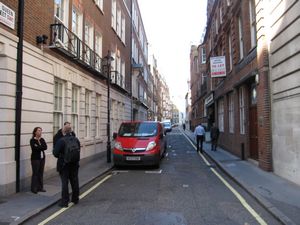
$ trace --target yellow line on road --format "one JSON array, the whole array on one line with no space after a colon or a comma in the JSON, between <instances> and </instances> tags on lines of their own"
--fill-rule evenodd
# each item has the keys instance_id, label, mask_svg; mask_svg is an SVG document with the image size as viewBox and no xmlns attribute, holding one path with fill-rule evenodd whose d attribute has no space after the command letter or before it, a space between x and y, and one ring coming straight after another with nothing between
<instances>
[{"instance_id":1,"label":"yellow line on road","mask_svg":"<svg viewBox=\"0 0 300 225\"><path fill-rule=\"evenodd\" d=\"M55 218L61 214L65 211L72 207L75 204L71 202L67 208L62 208L53 214L43 221L38 224L38 225L42 225L47 224L47 223ZM94 190L100 185L110 178L113 175L108 175L89 189L80 195L79 198L80 199L84 198L86 196Z\"/></svg>"},{"instance_id":2,"label":"yellow line on road","mask_svg":"<svg viewBox=\"0 0 300 225\"><path fill-rule=\"evenodd\" d=\"M227 181L213 168L210 168L210 169L222 182L236 197L241 203L242 204L244 208L246 208L249 212L257 221L260 225L267 225L267 224L260 216L247 202ZM185 137L191 144L195 150L197 149L193 142L189 139L185 133L182 134L185 136ZM211 166L211 165L203 155L204 154L199 153L199 154L202 158L206 164L206 165Z\"/></svg>"}]
</instances>

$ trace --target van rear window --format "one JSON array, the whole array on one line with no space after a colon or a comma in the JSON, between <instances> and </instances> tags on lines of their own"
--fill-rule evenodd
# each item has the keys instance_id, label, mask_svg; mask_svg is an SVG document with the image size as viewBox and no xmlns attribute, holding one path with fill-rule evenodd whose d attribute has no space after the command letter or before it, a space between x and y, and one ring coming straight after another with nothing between
<instances>
[{"instance_id":1,"label":"van rear window","mask_svg":"<svg viewBox=\"0 0 300 225\"><path fill-rule=\"evenodd\" d=\"M156 136L157 134L157 123L125 123L121 124L118 135L124 137L149 137Z\"/></svg>"}]
</instances>

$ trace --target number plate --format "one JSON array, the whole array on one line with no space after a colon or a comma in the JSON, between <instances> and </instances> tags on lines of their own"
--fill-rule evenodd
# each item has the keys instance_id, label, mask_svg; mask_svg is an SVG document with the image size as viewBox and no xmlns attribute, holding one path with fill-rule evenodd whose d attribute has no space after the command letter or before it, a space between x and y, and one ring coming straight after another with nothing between
<instances>
[{"instance_id":1,"label":"number plate","mask_svg":"<svg viewBox=\"0 0 300 225\"><path fill-rule=\"evenodd\" d=\"M126 156L126 160L129 161L139 161L142 159L138 156Z\"/></svg>"}]
</instances>

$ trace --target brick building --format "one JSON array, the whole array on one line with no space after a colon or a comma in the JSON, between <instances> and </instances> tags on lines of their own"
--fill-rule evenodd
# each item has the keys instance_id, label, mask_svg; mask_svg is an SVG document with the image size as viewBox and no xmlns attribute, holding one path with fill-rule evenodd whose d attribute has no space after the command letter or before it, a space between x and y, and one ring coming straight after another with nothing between
<instances>
[{"instance_id":1,"label":"brick building","mask_svg":"<svg viewBox=\"0 0 300 225\"><path fill-rule=\"evenodd\" d=\"M191 116L196 124L199 121L207 123L208 130L214 122L219 128L221 133L219 140L220 145L237 156L251 159L255 162L263 169L269 171L273 169L272 164L271 144L270 93L270 86L268 82L268 56L265 36L266 34L263 28L264 23L258 23L255 21L263 21L263 15L259 14L260 10L261 4L256 5L254 0L247 1L245 0L239 1L235 0L225 1L214 0L216 1L208 1L207 7L207 24L205 36L202 46L205 46L205 51L198 50L197 53L198 58L206 57L206 72L205 79L199 79L204 81L202 87L199 80L197 88L191 88L192 96L199 96L194 102L194 107L191 109L198 112ZM190 82L194 85L198 82ZM195 60L194 56L191 60ZM198 63L200 68L201 63Z\"/></svg>"}]
</instances>

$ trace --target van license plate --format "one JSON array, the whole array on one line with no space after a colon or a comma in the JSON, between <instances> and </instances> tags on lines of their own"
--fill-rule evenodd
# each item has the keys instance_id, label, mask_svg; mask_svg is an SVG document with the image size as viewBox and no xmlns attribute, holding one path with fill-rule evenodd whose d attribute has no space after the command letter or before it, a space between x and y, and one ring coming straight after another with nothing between
<instances>
[{"instance_id":1,"label":"van license plate","mask_svg":"<svg viewBox=\"0 0 300 225\"><path fill-rule=\"evenodd\" d=\"M142 159L138 156L127 156L126 159L128 161L139 161Z\"/></svg>"}]
</instances>

